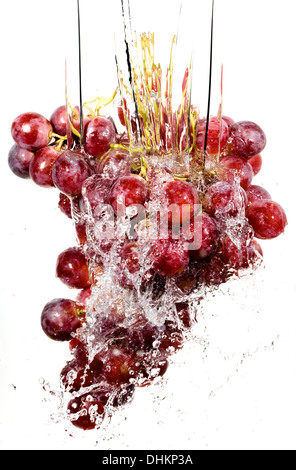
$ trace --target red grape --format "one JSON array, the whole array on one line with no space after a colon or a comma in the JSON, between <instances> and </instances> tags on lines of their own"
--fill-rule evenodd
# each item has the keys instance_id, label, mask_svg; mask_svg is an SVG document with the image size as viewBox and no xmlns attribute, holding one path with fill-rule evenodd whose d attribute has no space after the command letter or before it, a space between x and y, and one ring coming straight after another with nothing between
<instances>
[{"instance_id":1,"label":"red grape","mask_svg":"<svg viewBox=\"0 0 296 470\"><path fill-rule=\"evenodd\" d=\"M49 188L54 186L52 175L53 166L55 162L59 156L59 154L54 147L48 146L37 151L33 157L30 164L30 175L33 181L39 186Z\"/></svg>"},{"instance_id":2,"label":"red grape","mask_svg":"<svg viewBox=\"0 0 296 470\"><path fill-rule=\"evenodd\" d=\"M222 116L223 121L225 121L229 128L236 122L231 118L227 116L222 115L224 116Z\"/></svg>"},{"instance_id":3,"label":"red grape","mask_svg":"<svg viewBox=\"0 0 296 470\"><path fill-rule=\"evenodd\" d=\"M238 187L234 184L222 181L220 181L210 186L205 196L204 203L205 209L210 215L221 218L222 217L236 217L244 213L247 206L247 199L245 191L240 187Z\"/></svg>"},{"instance_id":4,"label":"red grape","mask_svg":"<svg viewBox=\"0 0 296 470\"><path fill-rule=\"evenodd\" d=\"M139 255L137 249L137 243L132 242L125 244L120 253L120 262L118 275L118 279L121 286L127 288L133 288L134 286L133 282L127 274L134 274L140 271L140 266Z\"/></svg>"},{"instance_id":5,"label":"red grape","mask_svg":"<svg viewBox=\"0 0 296 470\"><path fill-rule=\"evenodd\" d=\"M190 232L190 237L188 246L190 257L197 260L206 258L212 255L218 251L220 243L220 234L215 219L206 213L204 213L199 217L195 227L194 221L191 223Z\"/></svg>"},{"instance_id":6,"label":"red grape","mask_svg":"<svg viewBox=\"0 0 296 470\"><path fill-rule=\"evenodd\" d=\"M148 259L152 261L152 267L155 272L162 276L174 276L180 274L185 270L189 263L189 253L185 246L184 242L177 240L168 239L166 240L157 240L150 250L148 254Z\"/></svg>"},{"instance_id":7,"label":"red grape","mask_svg":"<svg viewBox=\"0 0 296 470\"><path fill-rule=\"evenodd\" d=\"M102 211L110 201L110 188L112 184L112 180L105 178L101 175L94 175L89 178L83 183L82 190L83 201L86 210L90 211L94 217L100 217Z\"/></svg>"},{"instance_id":8,"label":"red grape","mask_svg":"<svg viewBox=\"0 0 296 470\"><path fill-rule=\"evenodd\" d=\"M56 273L57 276L63 283L72 288L83 289L90 287L90 283L89 276L88 266L86 258L82 250L77 247L69 248L59 255L57 262Z\"/></svg>"},{"instance_id":9,"label":"red grape","mask_svg":"<svg viewBox=\"0 0 296 470\"><path fill-rule=\"evenodd\" d=\"M130 352L121 350L115 347L113 347L108 351L103 370L103 373L106 379L109 384L114 384L119 385L124 383L128 383L131 379L135 379L137 376L137 359Z\"/></svg>"},{"instance_id":10,"label":"red grape","mask_svg":"<svg viewBox=\"0 0 296 470\"><path fill-rule=\"evenodd\" d=\"M248 201L249 205L253 203L258 200L271 200L272 198L268 191L263 188L263 187L256 185L251 185L248 189L246 195L247 193Z\"/></svg>"},{"instance_id":11,"label":"red grape","mask_svg":"<svg viewBox=\"0 0 296 470\"><path fill-rule=\"evenodd\" d=\"M66 106L60 106L55 110L51 116L50 120L53 127L54 132L59 135L62 136L66 136L67 134L67 124L68 118L67 113Z\"/></svg>"},{"instance_id":12,"label":"red grape","mask_svg":"<svg viewBox=\"0 0 296 470\"><path fill-rule=\"evenodd\" d=\"M71 300L63 299L55 299L47 304L44 308L41 318L41 325L43 330L48 337L56 341L70 341L73 333L75 333L77 329L81 327L81 319L82 309L77 303Z\"/></svg>"},{"instance_id":13,"label":"red grape","mask_svg":"<svg viewBox=\"0 0 296 470\"><path fill-rule=\"evenodd\" d=\"M91 176L91 170L86 160L82 155L69 150L62 153L54 163L52 174L54 184L60 191L70 197L81 195L82 185L86 179Z\"/></svg>"},{"instance_id":14,"label":"red grape","mask_svg":"<svg viewBox=\"0 0 296 470\"><path fill-rule=\"evenodd\" d=\"M102 421L104 414L104 405L92 394L85 394L81 396L74 398L69 402L67 411L70 418L72 424L76 427L85 430L92 430L98 427L98 416Z\"/></svg>"},{"instance_id":15,"label":"red grape","mask_svg":"<svg viewBox=\"0 0 296 470\"><path fill-rule=\"evenodd\" d=\"M110 149L110 144L115 143L116 139L116 134L114 126L112 122L108 118L100 116L91 120L86 124L85 129L85 149L88 154L94 157L100 157Z\"/></svg>"},{"instance_id":16,"label":"red grape","mask_svg":"<svg viewBox=\"0 0 296 470\"><path fill-rule=\"evenodd\" d=\"M126 176L122 177L116 182L112 188L111 193L110 201L114 211L116 215L124 215L126 212L126 208L134 206L137 210L137 212L142 211L144 205L147 200L149 195L147 182L142 178L136 175L131 175ZM140 211L139 206L141 206Z\"/></svg>"},{"instance_id":17,"label":"red grape","mask_svg":"<svg viewBox=\"0 0 296 470\"><path fill-rule=\"evenodd\" d=\"M61 193L60 193L59 197L59 201L58 206L62 213L68 217L70 219L72 219L72 208L71 201L65 194Z\"/></svg>"},{"instance_id":18,"label":"red grape","mask_svg":"<svg viewBox=\"0 0 296 470\"><path fill-rule=\"evenodd\" d=\"M288 223L286 214L283 208L277 203L273 201L269 200L258 200L251 204L246 214L247 217L250 224L253 228L255 232L255 237L262 239L272 239L277 237L283 233Z\"/></svg>"},{"instance_id":19,"label":"red grape","mask_svg":"<svg viewBox=\"0 0 296 470\"><path fill-rule=\"evenodd\" d=\"M193 184L187 182L174 180L169 182L164 185L165 196L168 213L168 219L170 223L176 224L189 221L193 218L196 213L198 209L199 202L199 198L196 190Z\"/></svg>"},{"instance_id":20,"label":"red grape","mask_svg":"<svg viewBox=\"0 0 296 470\"><path fill-rule=\"evenodd\" d=\"M259 173L262 167L263 163L263 162L261 154L258 154L248 159L248 162L252 167L254 175L255 176Z\"/></svg>"},{"instance_id":21,"label":"red grape","mask_svg":"<svg viewBox=\"0 0 296 470\"><path fill-rule=\"evenodd\" d=\"M131 158L127 151L122 150L118 150L112 149L99 161L97 167L98 173L103 175L104 177L109 178L115 180L122 176L125 176L131 173Z\"/></svg>"},{"instance_id":22,"label":"red grape","mask_svg":"<svg viewBox=\"0 0 296 470\"><path fill-rule=\"evenodd\" d=\"M135 352L142 351L149 351L153 349L153 344L158 338L160 334L158 328L150 323L146 320L142 321L140 325L132 325L128 332L128 346L131 350Z\"/></svg>"},{"instance_id":23,"label":"red grape","mask_svg":"<svg viewBox=\"0 0 296 470\"><path fill-rule=\"evenodd\" d=\"M223 261L231 268L236 269L245 269L249 267L256 257L255 249L251 238L242 234L239 238L234 241L228 236L223 240L222 252L221 256Z\"/></svg>"},{"instance_id":24,"label":"red grape","mask_svg":"<svg viewBox=\"0 0 296 470\"><path fill-rule=\"evenodd\" d=\"M13 173L17 176L23 179L30 179L30 174L29 169L31 160L34 154L30 151L26 149L22 148L16 144L14 144L9 153L8 162L10 168Z\"/></svg>"},{"instance_id":25,"label":"red grape","mask_svg":"<svg viewBox=\"0 0 296 470\"><path fill-rule=\"evenodd\" d=\"M266 145L266 137L264 131L256 124L252 122L246 121L242 121L236 123L231 126L230 131L230 135L227 146L226 150L227 154L232 155L248 158L253 157L261 153L264 149Z\"/></svg>"},{"instance_id":26,"label":"red grape","mask_svg":"<svg viewBox=\"0 0 296 470\"><path fill-rule=\"evenodd\" d=\"M11 130L12 136L15 141L20 147L33 151L37 150L44 147L48 145L51 140L50 134L53 130L51 123L47 119L41 115L37 113L25 113L16 118L13 122Z\"/></svg>"},{"instance_id":27,"label":"red grape","mask_svg":"<svg viewBox=\"0 0 296 470\"><path fill-rule=\"evenodd\" d=\"M200 265L199 282L204 284L212 289L213 287L218 286L226 282L229 276L229 270L221 256L219 251L217 254L210 258L204 260Z\"/></svg>"},{"instance_id":28,"label":"red grape","mask_svg":"<svg viewBox=\"0 0 296 470\"><path fill-rule=\"evenodd\" d=\"M234 181L237 177L241 186L246 190L250 186L254 176L253 170L250 164L244 158L233 156L228 156L221 159L220 163L221 163L222 167L226 169L224 176L225 180L230 181L228 182Z\"/></svg>"},{"instance_id":29,"label":"red grape","mask_svg":"<svg viewBox=\"0 0 296 470\"><path fill-rule=\"evenodd\" d=\"M220 124L220 119L216 117L211 117L209 121L208 135L207 144L207 153L210 155L216 155L219 153L219 149L222 150L225 146L227 142L229 135L229 131L227 123L223 119ZM204 151L207 120L202 118L198 123L196 130L196 138L195 142L197 150L200 152Z\"/></svg>"}]
</instances>

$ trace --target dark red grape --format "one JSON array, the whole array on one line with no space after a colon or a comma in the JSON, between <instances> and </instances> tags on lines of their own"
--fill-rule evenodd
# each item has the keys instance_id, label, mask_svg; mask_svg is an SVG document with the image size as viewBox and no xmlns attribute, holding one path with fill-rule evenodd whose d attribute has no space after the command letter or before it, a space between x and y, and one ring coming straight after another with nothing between
<instances>
[{"instance_id":1,"label":"dark red grape","mask_svg":"<svg viewBox=\"0 0 296 470\"><path fill-rule=\"evenodd\" d=\"M253 170L250 164L245 159L241 157L231 156L223 157L220 162L223 168L227 169L224 174L224 179L230 182L235 181L236 178L238 178L239 182L243 189L247 190L247 188L251 185L254 175Z\"/></svg>"},{"instance_id":2,"label":"dark red grape","mask_svg":"<svg viewBox=\"0 0 296 470\"><path fill-rule=\"evenodd\" d=\"M110 149L110 144L116 142L116 134L113 123L107 118L102 116L100 116L91 120L86 124L85 129L85 149L88 154L94 157L100 157Z\"/></svg>"},{"instance_id":3,"label":"dark red grape","mask_svg":"<svg viewBox=\"0 0 296 470\"><path fill-rule=\"evenodd\" d=\"M177 314L184 328L191 328L191 327L193 323L191 318L189 304L184 302L180 302L175 305L176 306Z\"/></svg>"},{"instance_id":4,"label":"dark red grape","mask_svg":"<svg viewBox=\"0 0 296 470\"><path fill-rule=\"evenodd\" d=\"M258 200L271 200L272 198L268 191L263 188L263 187L256 185L251 185L248 189L246 195L247 193L248 201L249 205L253 203Z\"/></svg>"},{"instance_id":5,"label":"dark red grape","mask_svg":"<svg viewBox=\"0 0 296 470\"><path fill-rule=\"evenodd\" d=\"M73 338L69 343L69 349L74 358L74 362L76 363L78 367L83 368L84 368L88 365L89 361L89 355L86 344L81 341L77 338ZM80 302L79 305L81 305Z\"/></svg>"},{"instance_id":6,"label":"dark red grape","mask_svg":"<svg viewBox=\"0 0 296 470\"><path fill-rule=\"evenodd\" d=\"M34 151L47 146L51 140L51 135L50 135L53 130L51 123L47 119L41 115L37 113L25 113L16 118L13 122L11 130L12 136L16 143L21 147L29 150Z\"/></svg>"},{"instance_id":7,"label":"dark red grape","mask_svg":"<svg viewBox=\"0 0 296 470\"><path fill-rule=\"evenodd\" d=\"M82 366L81 368L76 361L72 360L66 364L66 366L62 370L60 374L60 379L61 385L66 392L72 393L80 391L84 384L85 370ZM72 342L70 341L69 345Z\"/></svg>"},{"instance_id":8,"label":"dark red grape","mask_svg":"<svg viewBox=\"0 0 296 470\"><path fill-rule=\"evenodd\" d=\"M120 387L116 394L112 396L111 402L111 406L115 407L116 408L121 407L129 403L133 400L135 393L135 388L136 388L134 384L130 384L130 385L124 387Z\"/></svg>"},{"instance_id":9,"label":"dark red grape","mask_svg":"<svg viewBox=\"0 0 296 470\"><path fill-rule=\"evenodd\" d=\"M62 213L68 217L70 219L72 219L72 208L71 201L65 194L61 193L60 193L59 197L59 201L58 206Z\"/></svg>"},{"instance_id":10,"label":"dark red grape","mask_svg":"<svg viewBox=\"0 0 296 470\"><path fill-rule=\"evenodd\" d=\"M231 126L229 139L227 145L226 151L228 155L233 155L248 158L253 157L261 153L264 149L266 145L266 138L265 134L261 128L256 124L252 122L246 121L242 121L236 123Z\"/></svg>"},{"instance_id":11,"label":"dark red grape","mask_svg":"<svg viewBox=\"0 0 296 470\"><path fill-rule=\"evenodd\" d=\"M189 241L188 245L189 253L190 257L197 260L206 258L212 255L218 251L220 244L220 234L215 219L206 213L203 213L201 217L200 215L196 223L192 222L190 228Z\"/></svg>"},{"instance_id":12,"label":"dark red grape","mask_svg":"<svg viewBox=\"0 0 296 470\"><path fill-rule=\"evenodd\" d=\"M229 135L229 131L227 123L223 119L220 123L220 119L216 117L211 117L209 121L208 135L207 144L207 153L210 155L216 155L219 153L219 149L222 150L225 146L227 142ZM202 118L198 123L196 130L196 141L195 139L196 149L200 152L204 151L207 120Z\"/></svg>"},{"instance_id":13,"label":"dark red grape","mask_svg":"<svg viewBox=\"0 0 296 470\"><path fill-rule=\"evenodd\" d=\"M159 346L159 350L164 352L171 353L176 351L182 348L184 344L184 337L182 332L178 326L174 323L170 321L166 321L165 326L165 330Z\"/></svg>"},{"instance_id":14,"label":"dark red grape","mask_svg":"<svg viewBox=\"0 0 296 470\"><path fill-rule=\"evenodd\" d=\"M73 398L68 405L67 411L72 424L76 427L80 429L87 430L92 430L99 427L98 418L101 423L104 415L104 406L98 398L93 395L88 393L81 396Z\"/></svg>"},{"instance_id":15,"label":"dark red grape","mask_svg":"<svg viewBox=\"0 0 296 470\"><path fill-rule=\"evenodd\" d=\"M52 114L50 120L53 127L54 132L59 135L62 136L66 136L67 134L67 118L68 120L66 106L59 106Z\"/></svg>"},{"instance_id":16,"label":"dark red grape","mask_svg":"<svg viewBox=\"0 0 296 470\"><path fill-rule=\"evenodd\" d=\"M104 366L103 373L106 379L109 384L114 384L119 385L124 383L128 383L132 379L136 379L137 377L138 370L136 357L128 351L121 350L114 347L108 351Z\"/></svg>"},{"instance_id":17,"label":"dark red grape","mask_svg":"<svg viewBox=\"0 0 296 470\"><path fill-rule=\"evenodd\" d=\"M55 299L47 304L44 308L41 318L41 325L43 330L48 337L56 341L70 341L73 333L75 333L77 329L81 327L82 309L77 303L71 300L63 299Z\"/></svg>"},{"instance_id":18,"label":"dark red grape","mask_svg":"<svg viewBox=\"0 0 296 470\"><path fill-rule=\"evenodd\" d=\"M80 222L75 223L75 228L77 239L78 244L83 247L86 244L87 240L87 230L86 223L84 220L78 221Z\"/></svg>"},{"instance_id":19,"label":"dark red grape","mask_svg":"<svg viewBox=\"0 0 296 470\"><path fill-rule=\"evenodd\" d=\"M187 268L176 278L176 284L179 289L185 294L190 294L194 289L197 285L198 281L199 269L199 263L193 263L191 262Z\"/></svg>"},{"instance_id":20,"label":"dark red grape","mask_svg":"<svg viewBox=\"0 0 296 470\"><path fill-rule=\"evenodd\" d=\"M194 216L198 209L199 202L199 198L196 190L193 184L187 182L175 180L167 183L164 185L164 189L167 209L168 211L168 219L170 223L176 224L185 222L189 222Z\"/></svg>"},{"instance_id":21,"label":"dark red grape","mask_svg":"<svg viewBox=\"0 0 296 470\"><path fill-rule=\"evenodd\" d=\"M126 209L133 206L138 213L142 210L144 205L147 200L149 195L147 182L142 178L136 175L131 175L126 176L122 177L116 182L112 188L111 193L110 201L114 211L116 215L123 215L126 213Z\"/></svg>"},{"instance_id":22,"label":"dark red grape","mask_svg":"<svg viewBox=\"0 0 296 470\"><path fill-rule=\"evenodd\" d=\"M248 162L251 166L253 170L254 176L255 176L259 173L262 168L263 162L261 154L257 154L259 155L255 155L254 157L248 158Z\"/></svg>"},{"instance_id":23,"label":"dark red grape","mask_svg":"<svg viewBox=\"0 0 296 470\"><path fill-rule=\"evenodd\" d=\"M131 350L135 352L142 351L149 351L153 349L153 345L155 341L159 338L160 332L158 328L147 321L147 320L143 320L139 325L132 325L128 331L128 346Z\"/></svg>"},{"instance_id":24,"label":"dark red grape","mask_svg":"<svg viewBox=\"0 0 296 470\"><path fill-rule=\"evenodd\" d=\"M62 153L54 163L52 174L54 184L60 191L70 197L74 197L80 195L84 181L91 176L91 171L89 166L83 155L82 155L69 150Z\"/></svg>"},{"instance_id":25,"label":"dark red grape","mask_svg":"<svg viewBox=\"0 0 296 470\"><path fill-rule=\"evenodd\" d=\"M286 214L283 208L277 203L273 201L269 200L258 200L251 204L246 214L246 218L247 217L250 224L253 228L255 232L255 237L262 239L272 239L277 237L283 233L288 223Z\"/></svg>"},{"instance_id":26,"label":"dark red grape","mask_svg":"<svg viewBox=\"0 0 296 470\"><path fill-rule=\"evenodd\" d=\"M148 254L148 258L152 263L152 267L155 272L162 276L174 276L180 274L185 270L189 263L189 253L185 246L185 243L179 240L166 239L162 240L157 240L154 244L150 250Z\"/></svg>"},{"instance_id":27,"label":"dark red grape","mask_svg":"<svg viewBox=\"0 0 296 470\"><path fill-rule=\"evenodd\" d=\"M167 371L169 366L169 361L168 363L167 357L172 351L172 349L166 351L164 347L156 355L154 351L150 354L146 355L142 363L140 363L139 370L140 379L137 384L140 388L141 387L151 386L156 379L164 376Z\"/></svg>"},{"instance_id":28,"label":"dark red grape","mask_svg":"<svg viewBox=\"0 0 296 470\"><path fill-rule=\"evenodd\" d=\"M77 247L69 248L59 255L57 262L56 273L57 276L63 283L72 288L83 289L90 287L90 283L89 276L88 266L86 258L82 250Z\"/></svg>"},{"instance_id":29,"label":"dark red grape","mask_svg":"<svg viewBox=\"0 0 296 470\"><path fill-rule=\"evenodd\" d=\"M245 191L239 186L224 181L220 181L211 185L205 195L204 204L205 210L211 215L219 218L224 217L236 217L244 213L247 206L247 197Z\"/></svg>"},{"instance_id":30,"label":"dark red grape","mask_svg":"<svg viewBox=\"0 0 296 470\"><path fill-rule=\"evenodd\" d=\"M213 287L217 287L226 282L229 277L229 267L227 267L224 261L221 256L219 251L217 254L212 257L208 258L204 260L200 263L199 282L206 285L212 289Z\"/></svg>"},{"instance_id":31,"label":"dark red grape","mask_svg":"<svg viewBox=\"0 0 296 470\"><path fill-rule=\"evenodd\" d=\"M30 175L33 181L39 186L49 188L54 186L52 175L53 166L55 162L59 156L59 154L54 147L48 146L37 151L33 157L30 164Z\"/></svg>"},{"instance_id":32,"label":"dark red grape","mask_svg":"<svg viewBox=\"0 0 296 470\"><path fill-rule=\"evenodd\" d=\"M8 162L10 168L13 173L17 176L23 179L30 179L30 174L29 169L31 160L34 154L30 151L26 149L22 148L16 144L14 144L9 153Z\"/></svg>"},{"instance_id":33,"label":"dark red grape","mask_svg":"<svg viewBox=\"0 0 296 470\"><path fill-rule=\"evenodd\" d=\"M140 289L143 294L148 292L154 302L155 301L161 298L165 292L166 282L166 276L161 276L153 271L154 270L150 269L144 273L141 278L141 282Z\"/></svg>"}]
</instances>

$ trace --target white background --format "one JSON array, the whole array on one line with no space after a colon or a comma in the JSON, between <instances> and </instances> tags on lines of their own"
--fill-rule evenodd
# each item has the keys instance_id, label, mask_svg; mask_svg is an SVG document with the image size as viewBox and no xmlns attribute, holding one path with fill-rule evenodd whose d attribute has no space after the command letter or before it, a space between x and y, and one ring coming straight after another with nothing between
<instances>
[{"instance_id":1,"label":"white background","mask_svg":"<svg viewBox=\"0 0 296 470\"><path fill-rule=\"evenodd\" d=\"M287 211L289 226L284 235L273 241L264 242L265 270L250 281L243 281L230 287L230 292L216 297L210 303L196 331L203 339L188 344L172 365L165 386L139 392L133 404L117 415L106 429L93 433L67 432L65 422L50 418L56 411L59 401L48 391L58 389L58 374L68 358L67 345L55 343L46 338L40 328L40 313L45 303L56 297L73 295L54 277L57 254L76 243L72 224L57 210L58 194L55 190L44 190L14 176L8 169L7 158L12 142L10 127L14 118L23 112L36 111L48 117L55 108L64 102L64 65L67 33L65 12L68 7L68 19L72 21L75 5L75 0L42 2L35 0L16 0L3 5L0 28L1 40L1 191L1 277L0 432L0 448L5 449L154 449L296 449L296 346L295 207L295 135L296 83L295 60L296 33L294 27L296 9L294 0L217 0L215 45L218 63L224 62L224 113L238 120L252 120L261 125L267 134L268 144L263 154L265 166L255 182L263 185ZM107 2L81 1L89 4L89 33L93 39L93 47L87 48L84 74L96 83L100 95L112 94L116 83L111 35L114 25L111 14L105 15L103 6ZM208 39L199 28L196 32L197 45L206 47ZM155 11L153 23L159 29L166 18ZM207 74L207 69L195 70L197 81L200 73ZM43 380L50 385L43 390ZM140 2L143 14L145 2Z\"/></svg>"}]
</instances>

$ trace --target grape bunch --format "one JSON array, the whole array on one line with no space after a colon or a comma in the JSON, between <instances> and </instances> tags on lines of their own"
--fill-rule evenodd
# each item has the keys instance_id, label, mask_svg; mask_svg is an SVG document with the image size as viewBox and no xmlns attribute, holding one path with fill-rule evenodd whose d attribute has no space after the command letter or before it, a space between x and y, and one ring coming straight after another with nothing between
<instances>
[{"instance_id":1,"label":"grape bunch","mask_svg":"<svg viewBox=\"0 0 296 470\"><path fill-rule=\"evenodd\" d=\"M57 188L59 195L58 207L72 222L77 234L77 246L68 248L57 258L56 275L68 288L77 290L77 300L54 299L45 306L41 316L41 325L45 334L54 341L69 341L70 358L61 372L61 385L66 401L66 414L73 425L84 430L99 428L105 416L132 401L137 388L151 385L166 373L172 356L181 349L196 321L198 305L206 294L234 277L239 278L262 264L263 254L259 241L272 239L282 234L287 224L285 211L264 188L252 183L262 166L262 153L266 144L266 136L258 125L249 121L237 122L225 116L212 116L209 121L206 152L204 153L207 119L198 119L190 129L190 178L175 178L172 168L170 149L172 136L176 134L176 118L171 129L170 122L164 118L159 147L164 151L157 154L152 151L143 156L139 150L131 151L130 144L134 125L128 126L128 116L132 125L135 120L125 100L118 102L117 116L87 115L83 121L84 145L79 145L78 135L81 131L80 112L76 106L69 115L66 105L56 108L49 120L37 113L25 113L15 119L12 125L12 136L15 142L9 154L9 167L19 178L31 178L37 186ZM178 119L178 126L182 127L182 120ZM178 133L182 140L182 128Z\"/></svg>"}]
</instances>

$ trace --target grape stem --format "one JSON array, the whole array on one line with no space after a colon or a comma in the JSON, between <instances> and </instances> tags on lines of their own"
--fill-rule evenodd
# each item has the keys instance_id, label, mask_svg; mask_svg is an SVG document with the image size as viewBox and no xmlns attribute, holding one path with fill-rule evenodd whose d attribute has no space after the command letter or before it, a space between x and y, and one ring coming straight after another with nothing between
<instances>
[{"instance_id":1,"label":"grape stem","mask_svg":"<svg viewBox=\"0 0 296 470\"><path fill-rule=\"evenodd\" d=\"M65 141L67 141L67 135L63 136L60 135L55 133L52 131L50 131L49 136L50 139L54 138L57 139L56 144L56 149L59 153L60 152L63 146Z\"/></svg>"}]
</instances>

